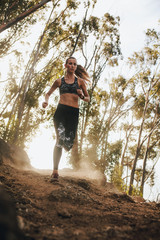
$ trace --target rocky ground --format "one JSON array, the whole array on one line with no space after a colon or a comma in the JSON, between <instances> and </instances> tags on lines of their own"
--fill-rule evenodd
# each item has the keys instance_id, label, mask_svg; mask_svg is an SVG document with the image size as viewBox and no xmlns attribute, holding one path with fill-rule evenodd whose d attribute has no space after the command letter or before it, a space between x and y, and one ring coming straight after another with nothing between
<instances>
[{"instance_id":1,"label":"rocky ground","mask_svg":"<svg viewBox=\"0 0 160 240\"><path fill-rule=\"evenodd\" d=\"M0 144L0 240L68 240L123 240L160 240L160 203L151 202L147 203L141 198L132 198L125 194L120 192L111 184L103 181L105 180L99 177L94 179L84 172L79 175L79 172L73 172L70 170L64 170L60 172L60 178L59 182L51 182L50 177L51 171L39 172L30 167L28 159L23 161L23 154L17 155L9 155L9 149L7 147L4 155L4 143ZM21 160L23 163L19 169Z\"/></svg>"},{"instance_id":2,"label":"rocky ground","mask_svg":"<svg viewBox=\"0 0 160 240\"><path fill-rule=\"evenodd\" d=\"M120 239L131 240L160 239L160 204L153 203L146 203L141 198L141 202L137 201L125 194L118 192L111 184L107 183L102 187L98 181L76 177L76 174L72 176L68 176L68 171L61 172L61 176L59 182L53 183L50 182L50 173L43 173L30 170L23 170L17 169L12 166L4 164L0 166L0 178L1 186L9 196L15 207L18 221L18 227L22 235L15 239L42 240L63 240L67 239L92 240L100 240L104 239L115 240L122 240ZM13 240L12 238L5 239Z\"/></svg>"}]
</instances>

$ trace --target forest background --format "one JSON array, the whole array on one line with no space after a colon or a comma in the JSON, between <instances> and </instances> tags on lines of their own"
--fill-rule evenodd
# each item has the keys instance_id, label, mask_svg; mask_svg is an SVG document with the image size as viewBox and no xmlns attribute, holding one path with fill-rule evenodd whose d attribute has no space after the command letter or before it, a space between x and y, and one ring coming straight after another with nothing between
<instances>
[{"instance_id":1,"label":"forest background","mask_svg":"<svg viewBox=\"0 0 160 240\"><path fill-rule=\"evenodd\" d=\"M6 141L20 146L26 149L31 157L36 159L33 165L43 168L47 167L47 158L51 164L54 134L52 118L58 102L58 92L52 96L48 110L43 110L41 106L45 93L50 87L54 80L64 74L64 61L68 56L73 55L77 58L78 62L86 68L91 77L91 84L87 87L91 98L90 104L81 102L80 111L80 120L78 133L75 145L72 152L67 156L69 166L78 169L86 164L91 171L95 169L107 175L107 181L112 182L124 192L143 196L147 199L158 200L160 190L159 185L160 165L159 156L160 134L159 130L160 120L160 74L159 70L160 50L159 15L160 4L158 0L136 1L117 0L113 1L75 1L71 0L65 1L3 0L0 7L1 16L0 23L0 52L1 58L0 62L1 76L0 82L1 86L0 137ZM61 163L62 168L66 162L66 154Z\"/></svg>"}]
</instances>

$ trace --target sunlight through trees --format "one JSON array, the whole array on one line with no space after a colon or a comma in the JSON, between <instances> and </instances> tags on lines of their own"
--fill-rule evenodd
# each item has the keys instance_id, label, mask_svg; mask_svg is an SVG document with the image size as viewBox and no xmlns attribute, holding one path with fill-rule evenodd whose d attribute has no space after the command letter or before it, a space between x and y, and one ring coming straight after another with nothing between
<instances>
[{"instance_id":1,"label":"sunlight through trees","mask_svg":"<svg viewBox=\"0 0 160 240\"><path fill-rule=\"evenodd\" d=\"M1 59L10 59L10 67L6 78L0 78L1 89L0 114L0 137L7 142L26 148L25 146L35 134L41 124L47 121L48 127L53 126L52 119L58 100L57 94L53 96L53 104L46 112L40 107L41 99L54 80L64 75L64 63L66 58L74 54L90 74L91 82L88 87L91 100L89 103L83 102L80 107L80 120L77 138L69 160L73 168L79 168L83 162L87 162L92 166L107 176L107 181L113 182L120 189L129 193L143 196L145 183L154 186L154 178L155 166L159 158L160 134L159 128L160 120L160 30L150 29L145 33L146 41L142 50L129 57L126 68L133 72L132 77L127 77L123 75L108 77L107 72L117 67L122 57L120 41L120 18L107 13L100 17L92 15L93 10L96 6L96 0L87 0L82 2L70 0L64 1L57 0L47 1L24 0L14 1L4 0L1 4L0 13L1 11L0 29L2 36L0 43L0 53ZM33 28L40 27L39 36L34 39ZM28 43L27 38L31 34L34 44Z\"/></svg>"}]
</instances>

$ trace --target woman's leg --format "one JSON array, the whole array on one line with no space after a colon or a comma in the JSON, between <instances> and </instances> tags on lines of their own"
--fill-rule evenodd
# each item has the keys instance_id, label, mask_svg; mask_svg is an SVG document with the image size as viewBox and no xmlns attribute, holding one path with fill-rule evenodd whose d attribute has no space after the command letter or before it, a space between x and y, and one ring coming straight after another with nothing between
<instances>
[{"instance_id":1,"label":"woman's leg","mask_svg":"<svg viewBox=\"0 0 160 240\"><path fill-rule=\"evenodd\" d=\"M62 113L60 105L58 105L58 106L55 113L53 118L54 122L54 123L56 134L57 139L56 144L53 151L53 172L52 177L54 178L58 178L58 168L59 164L62 154L62 148L60 142L61 133L60 129L61 123L61 119L63 119L62 117Z\"/></svg>"},{"instance_id":2,"label":"woman's leg","mask_svg":"<svg viewBox=\"0 0 160 240\"><path fill-rule=\"evenodd\" d=\"M58 168L59 164L62 154L62 148L55 145L53 153L53 163L54 167L53 170L53 175L56 174L58 174Z\"/></svg>"}]
</instances>

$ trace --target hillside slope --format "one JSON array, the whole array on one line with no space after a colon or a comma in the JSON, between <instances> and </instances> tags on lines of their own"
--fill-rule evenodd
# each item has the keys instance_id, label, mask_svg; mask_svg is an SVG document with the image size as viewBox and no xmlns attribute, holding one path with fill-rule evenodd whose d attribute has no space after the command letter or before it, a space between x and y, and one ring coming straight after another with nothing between
<instances>
[{"instance_id":1,"label":"hillside slope","mask_svg":"<svg viewBox=\"0 0 160 240\"><path fill-rule=\"evenodd\" d=\"M68 239L91 240L101 240L105 239L114 240L122 240L120 239L131 240L160 239L160 205L155 203L136 202L130 197L125 194L118 192L111 184L107 183L101 187L97 181L84 179L74 176L67 177L68 172L62 172L58 183L50 183L50 173L39 173L35 171L18 169L5 163L0 166L0 179L1 185L10 196L14 203L18 220L19 226L25 236L16 239L39 240L64 240Z\"/></svg>"},{"instance_id":2,"label":"hillside slope","mask_svg":"<svg viewBox=\"0 0 160 240\"><path fill-rule=\"evenodd\" d=\"M0 240L96 240L160 240L160 204L152 203L147 203L141 198L139 202L125 194L121 193L111 184L104 182L104 178L90 171L91 175L87 171L75 172L66 169L60 172L60 180L56 183L51 183L50 180L51 171L38 171L32 168L26 152L18 147L9 145L0 138Z\"/></svg>"}]
</instances>

